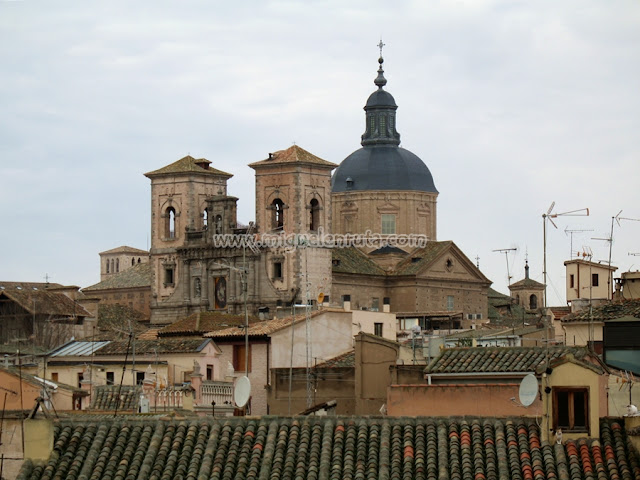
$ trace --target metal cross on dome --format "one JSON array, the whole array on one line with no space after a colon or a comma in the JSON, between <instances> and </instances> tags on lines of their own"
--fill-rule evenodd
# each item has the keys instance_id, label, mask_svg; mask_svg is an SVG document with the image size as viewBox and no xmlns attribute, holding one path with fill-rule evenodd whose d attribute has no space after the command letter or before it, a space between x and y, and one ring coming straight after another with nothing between
<instances>
[{"instance_id":1,"label":"metal cross on dome","mask_svg":"<svg viewBox=\"0 0 640 480\"><path fill-rule=\"evenodd\" d=\"M380 55L382 58L382 50L384 46L386 46L387 45L383 43L382 39L380 39L380 41L378 45L377 45L380 50Z\"/></svg>"}]
</instances>

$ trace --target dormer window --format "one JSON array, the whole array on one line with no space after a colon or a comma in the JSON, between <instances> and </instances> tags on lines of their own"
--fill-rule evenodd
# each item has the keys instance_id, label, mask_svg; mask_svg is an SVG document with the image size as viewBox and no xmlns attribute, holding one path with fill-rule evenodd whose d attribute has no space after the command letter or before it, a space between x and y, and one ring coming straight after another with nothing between
<instances>
[{"instance_id":1,"label":"dormer window","mask_svg":"<svg viewBox=\"0 0 640 480\"><path fill-rule=\"evenodd\" d=\"M349 177L346 179L346 183L347 189L352 189L354 184L353 178Z\"/></svg>"}]
</instances>

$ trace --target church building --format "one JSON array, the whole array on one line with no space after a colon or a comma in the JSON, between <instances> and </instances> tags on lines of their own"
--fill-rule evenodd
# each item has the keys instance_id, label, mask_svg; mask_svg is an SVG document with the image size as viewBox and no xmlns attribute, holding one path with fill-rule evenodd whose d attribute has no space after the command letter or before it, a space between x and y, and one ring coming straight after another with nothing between
<instances>
[{"instance_id":1,"label":"church building","mask_svg":"<svg viewBox=\"0 0 640 480\"><path fill-rule=\"evenodd\" d=\"M424 329L467 327L487 319L489 281L452 241L437 242L436 217L438 193L430 170L418 156L401 147L396 125L397 105L392 95L384 89L386 83L381 56L375 88L365 104L365 128L360 147L338 165L316 156L296 145L270 154L265 159L248 164L255 172L255 221L244 227L237 222L237 198L228 194L227 181L232 175L214 168L208 160L185 157L165 167L145 174L151 180L152 228L150 259L154 273L151 290L151 323L169 324L194 312L215 311L242 314L246 300L249 314L272 318L280 307L289 309L291 304L326 304L354 309L395 311L404 329L418 324ZM400 236L420 238L421 243L387 241ZM374 235L378 243L352 241ZM327 235L343 240L329 244L323 242Z\"/></svg>"}]
</instances>

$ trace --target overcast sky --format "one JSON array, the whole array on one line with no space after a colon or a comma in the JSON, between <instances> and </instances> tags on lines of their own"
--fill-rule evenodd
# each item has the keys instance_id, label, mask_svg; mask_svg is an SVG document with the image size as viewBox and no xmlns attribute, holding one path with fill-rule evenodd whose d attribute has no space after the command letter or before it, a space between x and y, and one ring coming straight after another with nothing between
<instances>
[{"instance_id":1,"label":"overcast sky","mask_svg":"<svg viewBox=\"0 0 640 480\"><path fill-rule=\"evenodd\" d=\"M513 282L523 278L527 251L533 279L542 281L543 252L542 215L555 200L554 214L589 207L590 217L558 217L548 234L549 304L565 304L564 260L570 259L570 230L590 230L573 234L573 251L591 247L595 260L608 260L609 242L591 237L609 238L612 217L622 210L622 217L640 219L640 4L637 0L463 1L164 1L108 2L0 0L0 201L2 206L0 280L57 282L85 287L99 281L99 252L122 245L147 249L150 229L150 185L143 173L165 166L187 154L212 160L214 167L232 173L228 193L239 198L239 221L254 220L254 177L247 165L294 143L322 158L338 163L358 147L365 126L363 107L374 86L380 37L384 38L385 77L398 105L397 124L403 146L422 158L432 172L438 191L438 240L453 240L501 292L507 293L507 261L496 249L518 248L507 255ZM622 271L640 269L640 231L640 221L623 220L614 228L612 262Z\"/></svg>"}]
</instances>

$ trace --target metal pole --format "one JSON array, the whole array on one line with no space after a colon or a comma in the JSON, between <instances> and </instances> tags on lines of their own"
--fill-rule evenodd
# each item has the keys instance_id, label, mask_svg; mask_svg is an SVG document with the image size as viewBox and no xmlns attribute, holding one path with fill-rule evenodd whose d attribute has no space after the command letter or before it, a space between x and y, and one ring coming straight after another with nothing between
<instances>
[{"instance_id":1,"label":"metal pole","mask_svg":"<svg viewBox=\"0 0 640 480\"><path fill-rule=\"evenodd\" d=\"M543 222L543 275L544 281L543 279L544 284L543 299L543 307L546 313L547 301L547 279L546 256L546 222L547 214L542 214Z\"/></svg>"}]
</instances>

